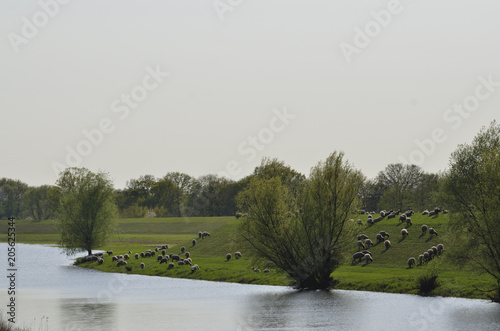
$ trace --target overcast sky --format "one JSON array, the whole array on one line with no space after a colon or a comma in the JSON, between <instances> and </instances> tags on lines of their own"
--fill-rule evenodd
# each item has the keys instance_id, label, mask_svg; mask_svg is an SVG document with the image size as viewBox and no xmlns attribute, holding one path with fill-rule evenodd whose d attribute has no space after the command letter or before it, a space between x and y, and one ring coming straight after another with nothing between
<instances>
[{"instance_id":1,"label":"overcast sky","mask_svg":"<svg viewBox=\"0 0 500 331\"><path fill-rule=\"evenodd\" d=\"M391 163L405 162L419 164L425 171L434 172L446 169L450 155L460 143L470 142L480 129L498 117L500 106L499 1L366 1L254 0L186 1L2 0L0 6L0 104L1 114L0 177L19 179L31 185L53 184L61 167L76 166L109 172L117 188L123 188L127 180L149 173L160 178L172 170L195 176L224 173L229 178L238 179L248 175L263 157L276 157L302 173L309 174L310 168L336 150L344 151L348 160L370 179Z\"/></svg>"}]
</instances>

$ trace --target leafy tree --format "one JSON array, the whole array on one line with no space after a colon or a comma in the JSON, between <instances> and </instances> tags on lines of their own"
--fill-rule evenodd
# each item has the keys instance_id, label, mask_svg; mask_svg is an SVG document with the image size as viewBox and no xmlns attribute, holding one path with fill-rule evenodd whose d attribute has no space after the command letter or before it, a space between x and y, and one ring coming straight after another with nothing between
<instances>
[{"instance_id":1,"label":"leafy tree","mask_svg":"<svg viewBox=\"0 0 500 331\"><path fill-rule=\"evenodd\" d=\"M69 168L61 173L56 183L59 190L60 198L58 217L60 224L61 242L63 246L69 254L81 250L86 250L88 254L92 254L92 250L103 245L106 241L112 230L112 220L116 212L116 207L114 203L114 192L112 183L105 172L94 173L84 168Z\"/></svg>"},{"instance_id":2,"label":"leafy tree","mask_svg":"<svg viewBox=\"0 0 500 331\"><path fill-rule=\"evenodd\" d=\"M450 158L450 168L445 180L444 189L445 196L451 210L449 232L453 233L454 243L454 254L449 254L455 262L471 263L495 279L497 283L496 292L492 299L500 303L500 164L500 127L496 122L492 122L489 128L483 128L470 144L460 145Z\"/></svg>"},{"instance_id":3,"label":"leafy tree","mask_svg":"<svg viewBox=\"0 0 500 331\"><path fill-rule=\"evenodd\" d=\"M396 164L389 164L385 169L379 173L376 179L379 184L384 188L384 193L380 201L379 208L392 209L402 209L407 208L411 201L412 194L422 181L424 173L420 167L416 165L404 165L400 163Z\"/></svg>"},{"instance_id":4,"label":"leafy tree","mask_svg":"<svg viewBox=\"0 0 500 331\"><path fill-rule=\"evenodd\" d=\"M39 187L31 187L25 192L23 196L22 201L23 210L25 214L29 215L35 220L43 220L51 218L53 215L53 210L52 201L50 195L51 186L47 185L44 185Z\"/></svg>"},{"instance_id":5,"label":"leafy tree","mask_svg":"<svg viewBox=\"0 0 500 331\"><path fill-rule=\"evenodd\" d=\"M0 181L0 218L5 218L13 216L18 218L21 214L22 210L21 206L22 200L24 194L28 188L28 185L24 183L19 180L15 180L7 178L2 178Z\"/></svg>"},{"instance_id":6,"label":"leafy tree","mask_svg":"<svg viewBox=\"0 0 500 331\"><path fill-rule=\"evenodd\" d=\"M308 179L302 182L302 188L293 190L301 185L288 185L287 175L277 170L273 176L256 176L251 179L246 189L238 195L239 208L249 215L241 221L241 235L250 246L255 255L271 262L284 271L295 281L297 289L327 289L334 285L331 274L340 264L351 233L348 220L357 210L357 197L364 179L361 173L344 160L344 154L336 152L313 168Z\"/></svg>"}]
</instances>

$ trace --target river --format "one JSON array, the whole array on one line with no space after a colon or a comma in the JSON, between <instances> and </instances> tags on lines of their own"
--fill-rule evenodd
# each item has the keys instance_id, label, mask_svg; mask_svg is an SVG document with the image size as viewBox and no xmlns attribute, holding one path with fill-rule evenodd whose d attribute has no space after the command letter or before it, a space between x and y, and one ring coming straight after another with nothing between
<instances>
[{"instance_id":1,"label":"river","mask_svg":"<svg viewBox=\"0 0 500 331\"><path fill-rule=\"evenodd\" d=\"M481 300L450 298L427 298L408 295L336 290L332 291L300 292L285 287L236 284L134 275L105 273L72 266L72 257L68 257L56 246L18 244L16 260L16 326L26 326L31 330L69 331L90 330L303 330L455 330L500 331L500 305ZM2 276L0 298L2 315L6 318L10 296L8 295L9 279ZM7 244L1 243L0 248L1 262L7 275Z\"/></svg>"}]
</instances>

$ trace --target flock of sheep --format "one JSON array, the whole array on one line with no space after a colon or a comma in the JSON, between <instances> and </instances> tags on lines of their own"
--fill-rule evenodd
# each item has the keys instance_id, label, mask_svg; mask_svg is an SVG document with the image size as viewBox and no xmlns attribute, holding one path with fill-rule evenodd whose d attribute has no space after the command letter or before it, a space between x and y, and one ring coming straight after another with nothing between
<instances>
[{"instance_id":1,"label":"flock of sheep","mask_svg":"<svg viewBox=\"0 0 500 331\"><path fill-rule=\"evenodd\" d=\"M367 220L367 224L372 225L383 220L386 216L388 220L399 216L400 223L406 223L406 228L402 228L400 232L403 240L409 235L408 227L413 225L411 217L414 213L414 210L409 210L401 214L401 210L395 211L381 211L379 217L375 218L372 216L376 212L365 212L363 209L359 214L368 214ZM359 251L353 254L352 259L352 264L356 261L361 262L364 260L368 263L373 261L373 254L366 249L376 244L368 237L364 234L357 235L357 246ZM432 247L418 257L419 265L423 265L423 263L432 260L432 258L442 253L444 249L444 244L439 244ZM392 244L389 240L389 234L385 231L380 231L375 238L377 244L383 243L386 251L390 248ZM431 236L439 236L436 230L425 225L421 225L422 236L428 234ZM423 210L422 215L434 216L441 212L445 214L449 212L445 210L442 211L438 208L431 211ZM414 257L410 257L407 262L410 269L415 266L417 261ZM356 222L359 225L363 225L363 221L359 218ZM350 222L354 222L351 218Z\"/></svg>"}]
</instances>

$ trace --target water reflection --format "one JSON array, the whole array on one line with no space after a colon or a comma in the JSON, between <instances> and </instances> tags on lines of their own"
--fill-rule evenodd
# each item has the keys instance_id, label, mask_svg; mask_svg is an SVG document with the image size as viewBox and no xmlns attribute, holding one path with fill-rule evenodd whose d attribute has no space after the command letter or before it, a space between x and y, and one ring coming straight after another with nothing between
<instances>
[{"instance_id":1,"label":"water reflection","mask_svg":"<svg viewBox=\"0 0 500 331\"><path fill-rule=\"evenodd\" d=\"M116 305L109 303L105 304L101 303L96 303L88 299L59 299L60 324L63 330L68 331L86 330L90 329L98 331L101 330L111 330L116 329L114 325L116 318Z\"/></svg>"}]
</instances>

